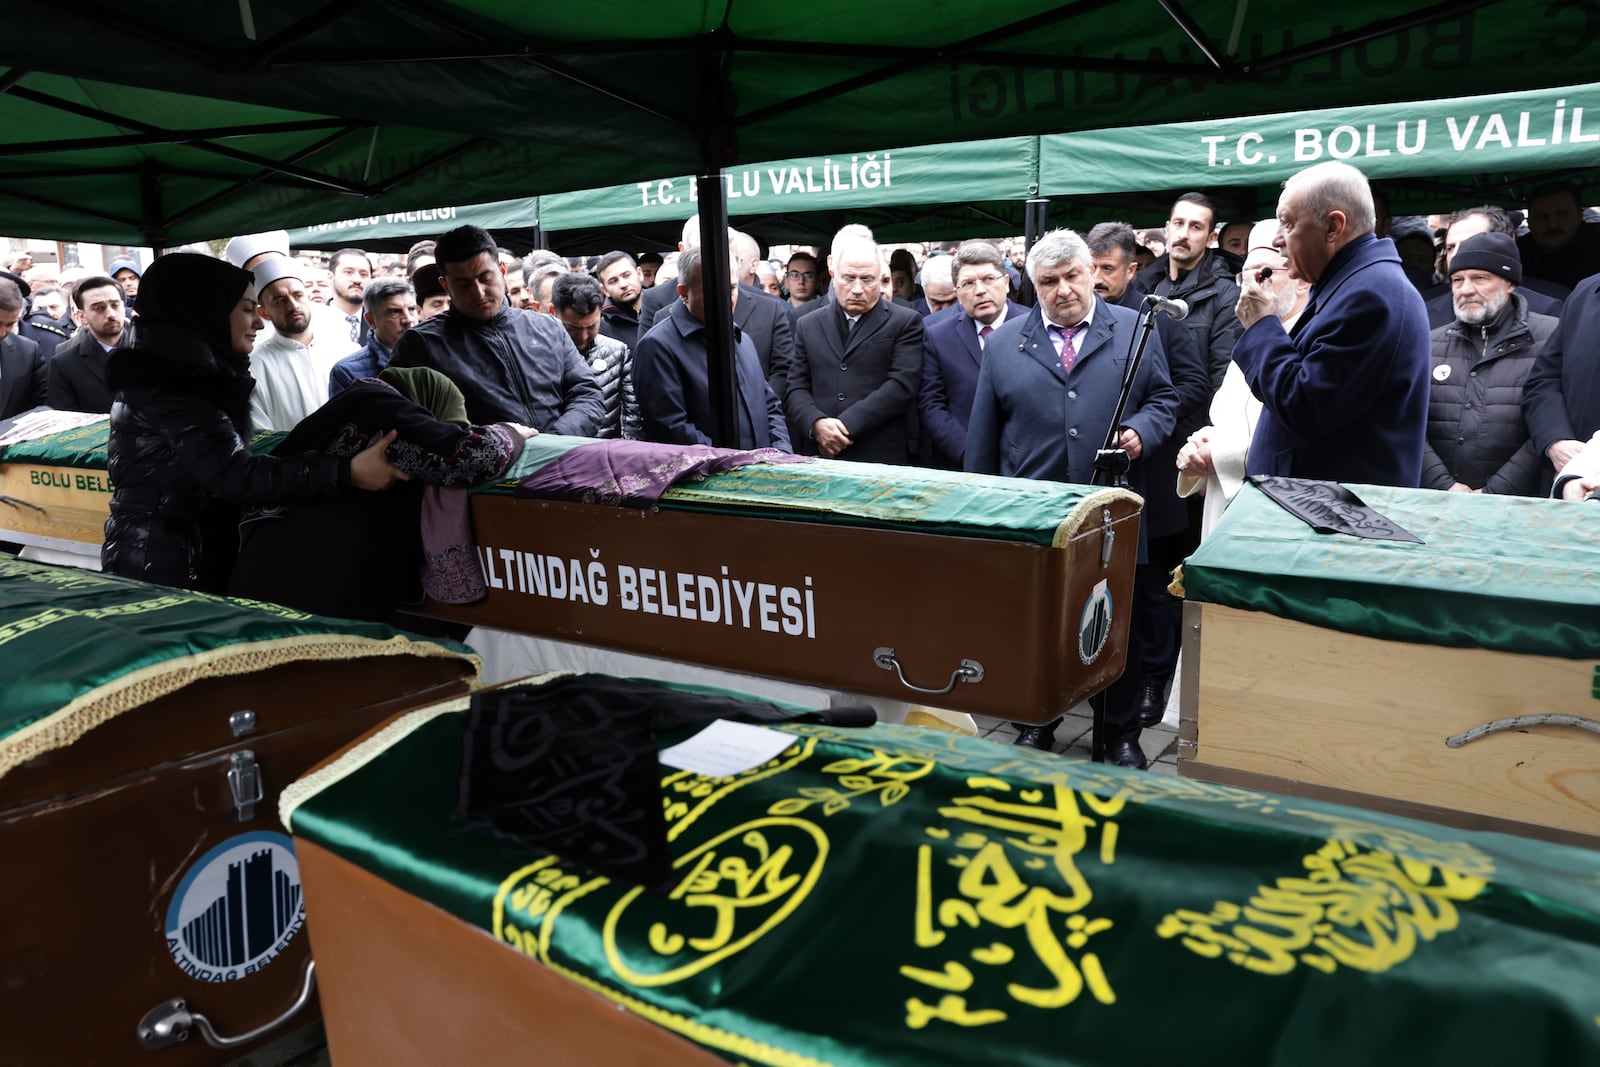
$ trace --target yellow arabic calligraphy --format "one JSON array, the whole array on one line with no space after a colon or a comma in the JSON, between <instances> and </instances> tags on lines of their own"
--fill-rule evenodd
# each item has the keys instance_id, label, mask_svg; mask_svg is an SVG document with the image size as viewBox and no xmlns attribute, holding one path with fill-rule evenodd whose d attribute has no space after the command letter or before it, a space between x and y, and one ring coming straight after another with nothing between
<instances>
[{"instance_id":1,"label":"yellow arabic calligraphy","mask_svg":"<svg viewBox=\"0 0 1600 1067\"><path fill-rule=\"evenodd\" d=\"M1084 952L1075 960L1069 950L1082 951L1093 936L1111 928L1110 920L1082 915L1094 895L1075 858L1088 844L1091 829L1100 828L1100 860L1114 863L1115 817L1123 808L1123 799L1082 796L1063 786L1022 790L1009 797L1013 787L1003 779L983 776L967 779L969 788L983 791L939 809L941 815L966 827L952 842L955 849L972 852L947 861L959 870L953 894L940 900L935 890L935 846L922 843L917 852L914 936L918 949L939 948L960 927L983 931L1021 931L1031 961L1042 967L1054 982L1041 986L1012 981L1004 988L1014 1001L1034 1008L1055 1008L1074 1002L1086 988L1099 1003L1114 1004L1116 998L1096 953ZM1006 1011L969 1009L967 994L977 982L966 962L947 959L939 968L905 965L899 969L904 977L945 993L934 1005L914 996L906 1001L906 1026L919 1029L935 1019L963 1026L977 1026L1005 1020ZM991 967L1018 963L1017 949L1001 940L970 948L972 962ZM926 834L936 841L950 841L951 833L943 827L929 827ZM1013 862L1012 853L1023 856L1020 865Z\"/></svg>"},{"instance_id":2,"label":"yellow arabic calligraphy","mask_svg":"<svg viewBox=\"0 0 1600 1067\"><path fill-rule=\"evenodd\" d=\"M1225 957L1234 964L1263 974L1286 975L1300 962L1329 974L1341 966L1379 974L1408 959L1422 941L1429 941L1459 925L1455 902L1474 899L1487 886L1485 880L1440 866L1343 841L1332 841L1303 860L1308 876L1279 878L1272 886L1264 886L1244 905L1219 900L1208 914L1182 908L1164 917L1156 932L1163 938L1181 938L1180 943L1202 957Z\"/></svg>"}]
</instances>

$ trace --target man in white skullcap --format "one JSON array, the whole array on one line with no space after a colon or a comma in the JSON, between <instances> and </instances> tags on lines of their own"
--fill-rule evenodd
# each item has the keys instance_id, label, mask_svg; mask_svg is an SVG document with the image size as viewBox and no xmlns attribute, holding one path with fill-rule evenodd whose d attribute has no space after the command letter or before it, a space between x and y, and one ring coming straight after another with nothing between
<instances>
[{"instance_id":1,"label":"man in white skullcap","mask_svg":"<svg viewBox=\"0 0 1600 1067\"><path fill-rule=\"evenodd\" d=\"M250 372L256 383L250 403L253 428L288 430L328 400L330 371L337 362L355 351L339 313L310 302L301 273L301 262L279 254L253 258L259 318L273 326L273 334L264 341L258 336L251 358Z\"/></svg>"}]
</instances>

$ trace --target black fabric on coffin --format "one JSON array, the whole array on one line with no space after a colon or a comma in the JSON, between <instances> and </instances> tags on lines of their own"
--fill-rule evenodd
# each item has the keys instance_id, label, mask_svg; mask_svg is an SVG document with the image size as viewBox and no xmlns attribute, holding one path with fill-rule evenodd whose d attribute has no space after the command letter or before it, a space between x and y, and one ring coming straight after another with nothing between
<instances>
[{"instance_id":1,"label":"black fabric on coffin","mask_svg":"<svg viewBox=\"0 0 1600 1067\"><path fill-rule=\"evenodd\" d=\"M1272 476L1252 475L1247 480L1287 511L1320 533L1338 533L1363 538L1423 544L1422 540L1367 505L1348 488L1337 482Z\"/></svg>"},{"instance_id":2,"label":"black fabric on coffin","mask_svg":"<svg viewBox=\"0 0 1600 1067\"><path fill-rule=\"evenodd\" d=\"M877 718L871 706L855 705L799 712L734 697L692 693L600 675L574 675L536 686L489 691L473 696L463 737L456 817L543 853L552 853L606 876L639 883L656 892L667 892L676 881L664 823L657 753L660 735L702 726L718 718L757 724L808 722L852 727L873 725Z\"/></svg>"}]
</instances>

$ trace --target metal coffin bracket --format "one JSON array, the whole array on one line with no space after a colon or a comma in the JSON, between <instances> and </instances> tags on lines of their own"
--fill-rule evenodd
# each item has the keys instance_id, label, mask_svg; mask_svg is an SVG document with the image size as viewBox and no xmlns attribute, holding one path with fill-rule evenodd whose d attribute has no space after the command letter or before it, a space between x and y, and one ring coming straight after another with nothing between
<instances>
[{"instance_id":1,"label":"metal coffin bracket","mask_svg":"<svg viewBox=\"0 0 1600 1067\"><path fill-rule=\"evenodd\" d=\"M951 693L960 682L973 683L981 682L984 677L984 669L979 661L963 658L951 675L948 683L941 688L929 688L916 685L908 680L896 656L895 648L881 645L873 651L873 662L881 669L894 671L902 685L915 692L928 695L941 695Z\"/></svg>"},{"instance_id":2,"label":"metal coffin bracket","mask_svg":"<svg viewBox=\"0 0 1600 1067\"><path fill-rule=\"evenodd\" d=\"M175 998L157 1005L140 1020L137 1029L138 1042L145 1051L158 1051L187 1041L192 1031L198 1031L205 1042L215 1048L226 1049L250 1043L284 1025L310 1001L315 988L315 960L307 960L301 990L293 1003L280 1015L259 1027L238 1035L224 1036L218 1034L207 1017L199 1013L189 1011L184 998Z\"/></svg>"}]
</instances>

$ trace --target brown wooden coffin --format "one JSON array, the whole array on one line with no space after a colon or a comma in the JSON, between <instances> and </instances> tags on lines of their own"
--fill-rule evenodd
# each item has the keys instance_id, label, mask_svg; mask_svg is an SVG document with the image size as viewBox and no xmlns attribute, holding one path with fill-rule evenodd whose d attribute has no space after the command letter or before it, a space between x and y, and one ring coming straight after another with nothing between
<instances>
[{"instance_id":1,"label":"brown wooden coffin","mask_svg":"<svg viewBox=\"0 0 1600 1067\"><path fill-rule=\"evenodd\" d=\"M352 661L287 663L262 672L204 679L93 729L71 745L35 758L0 778L0 851L6 858L0 884L0 1017L6 1024L0 1047L2 1067L91 1067L148 1063L154 1067L228 1063L281 1031L240 1049L214 1050L193 1033L183 1044L146 1053L135 1038L140 1018L163 1001L184 997L190 1011L206 1015L222 1035L240 1034L272 1020L295 1000L309 954L308 940L293 918L299 887L284 871L281 854L258 840L204 878L195 877L205 856L243 834L283 835L275 807L279 790L361 732L399 712L466 693L468 662L455 658L391 656ZM228 777L237 753L251 752L263 790L250 818L240 818ZM187 883L195 888L180 958L168 936L169 911ZM249 731L238 735L231 716L244 710L255 713ZM204 908L206 884L222 878L213 905ZM294 1018L293 1026L316 1021L315 1003ZM229 971L238 972L234 980L202 980Z\"/></svg>"},{"instance_id":2,"label":"brown wooden coffin","mask_svg":"<svg viewBox=\"0 0 1600 1067\"><path fill-rule=\"evenodd\" d=\"M681 511L635 510L484 494L472 497L472 524L489 585L488 599L466 607L429 603L428 612L452 620L1025 722L1046 722L1116 680L1125 662L1139 513L1133 499L1114 501L1061 547L974 538Z\"/></svg>"}]
</instances>

